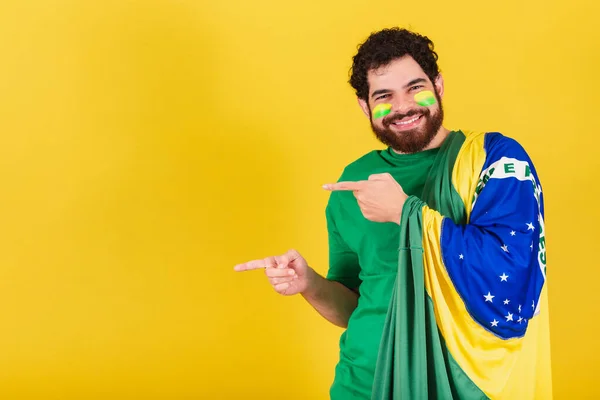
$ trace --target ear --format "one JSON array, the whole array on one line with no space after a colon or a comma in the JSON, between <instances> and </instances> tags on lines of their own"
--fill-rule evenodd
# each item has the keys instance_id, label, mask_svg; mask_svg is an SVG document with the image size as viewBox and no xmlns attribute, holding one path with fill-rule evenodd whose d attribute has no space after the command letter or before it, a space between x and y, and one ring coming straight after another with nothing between
<instances>
[{"instance_id":1,"label":"ear","mask_svg":"<svg viewBox=\"0 0 600 400\"><path fill-rule=\"evenodd\" d=\"M440 97L443 97L444 91L444 82L442 76L440 72L435 80L434 84L438 92Z\"/></svg>"},{"instance_id":2,"label":"ear","mask_svg":"<svg viewBox=\"0 0 600 400\"><path fill-rule=\"evenodd\" d=\"M360 98L357 98L359 105L361 108L364 114L369 118L370 118L370 112L369 107L367 101Z\"/></svg>"}]
</instances>

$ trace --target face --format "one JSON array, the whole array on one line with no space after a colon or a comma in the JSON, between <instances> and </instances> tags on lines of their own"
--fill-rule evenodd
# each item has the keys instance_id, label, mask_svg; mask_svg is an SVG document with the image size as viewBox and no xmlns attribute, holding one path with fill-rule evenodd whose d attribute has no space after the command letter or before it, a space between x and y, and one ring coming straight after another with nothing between
<instances>
[{"instance_id":1,"label":"face","mask_svg":"<svg viewBox=\"0 0 600 400\"><path fill-rule=\"evenodd\" d=\"M433 84L418 64L412 57L406 56L376 70L372 70L368 72L369 92L368 101L358 100L366 115L370 118L372 129L379 140L386 145L401 153L414 153L424 150L432 141L438 132L443 122L443 111L441 100L443 93L443 82L441 76ZM437 101L431 105L425 106L419 105L415 99L416 94L425 91L433 92ZM379 118L372 111L378 104L386 104L392 109L385 117Z\"/></svg>"}]
</instances>

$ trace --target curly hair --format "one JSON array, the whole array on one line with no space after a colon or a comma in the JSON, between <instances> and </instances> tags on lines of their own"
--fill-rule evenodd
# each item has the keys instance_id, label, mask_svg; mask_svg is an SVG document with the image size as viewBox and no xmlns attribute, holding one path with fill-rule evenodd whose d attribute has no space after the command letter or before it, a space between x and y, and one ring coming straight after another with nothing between
<instances>
[{"instance_id":1,"label":"curly hair","mask_svg":"<svg viewBox=\"0 0 600 400\"><path fill-rule=\"evenodd\" d=\"M438 56L434 49L434 43L425 36L401 28L395 27L372 33L365 42L359 45L357 54L353 58L353 62L349 82L360 99L367 100L369 91L367 75L370 70L378 68L406 55L411 56L421 67L433 83L439 72L437 62Z\"/></svg>"}]
</instances>

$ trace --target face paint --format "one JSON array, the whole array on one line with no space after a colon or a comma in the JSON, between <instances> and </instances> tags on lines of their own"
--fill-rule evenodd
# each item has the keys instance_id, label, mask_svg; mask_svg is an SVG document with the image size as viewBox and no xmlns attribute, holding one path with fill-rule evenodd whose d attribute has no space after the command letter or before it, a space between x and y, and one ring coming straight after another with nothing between
<instances>
[{"instance_id":1,"label":"face paint","mask_svg":"<svg viewBox=\"0 0 600 400\"><path fill-rule=\"evenodd\" d=\"M414 98L417 103L418 104L425 107L430 106L436 103L436 99L434 94L430 91L423 91L416 94L415 94Z\"/></svg>"},{"instance_id":2,"label":"face paint","mask_svg":"<svg viewBox=\"0 0 600 400\"><path fill-rule=\"evenodd\" d=\"M387 115L391 112L392 106L391 104L379 104L373 109L372 114L373 112L373 118L376 119L381 118Z\"/></svg>"}]
</instances>

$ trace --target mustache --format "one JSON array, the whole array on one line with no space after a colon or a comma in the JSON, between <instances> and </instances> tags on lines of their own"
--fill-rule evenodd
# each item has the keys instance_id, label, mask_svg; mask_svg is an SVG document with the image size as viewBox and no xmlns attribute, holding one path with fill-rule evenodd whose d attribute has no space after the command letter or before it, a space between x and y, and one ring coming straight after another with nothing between
<instances>
[{"instance_id":1,"label":"mustache","mask_svg":"<svg viewBox=\"0 0 600 400\"><path fill-rule=\"evenodd\" d=\"M386 127L397 121L399 121L405 118L410 117L416 115L422 115L426 117L430 115L430 111L427 107L422 109L416 109L410 110L404 113L396 113L387 115L382 121L382 124Z\"/></svg>"}]
</instances>

